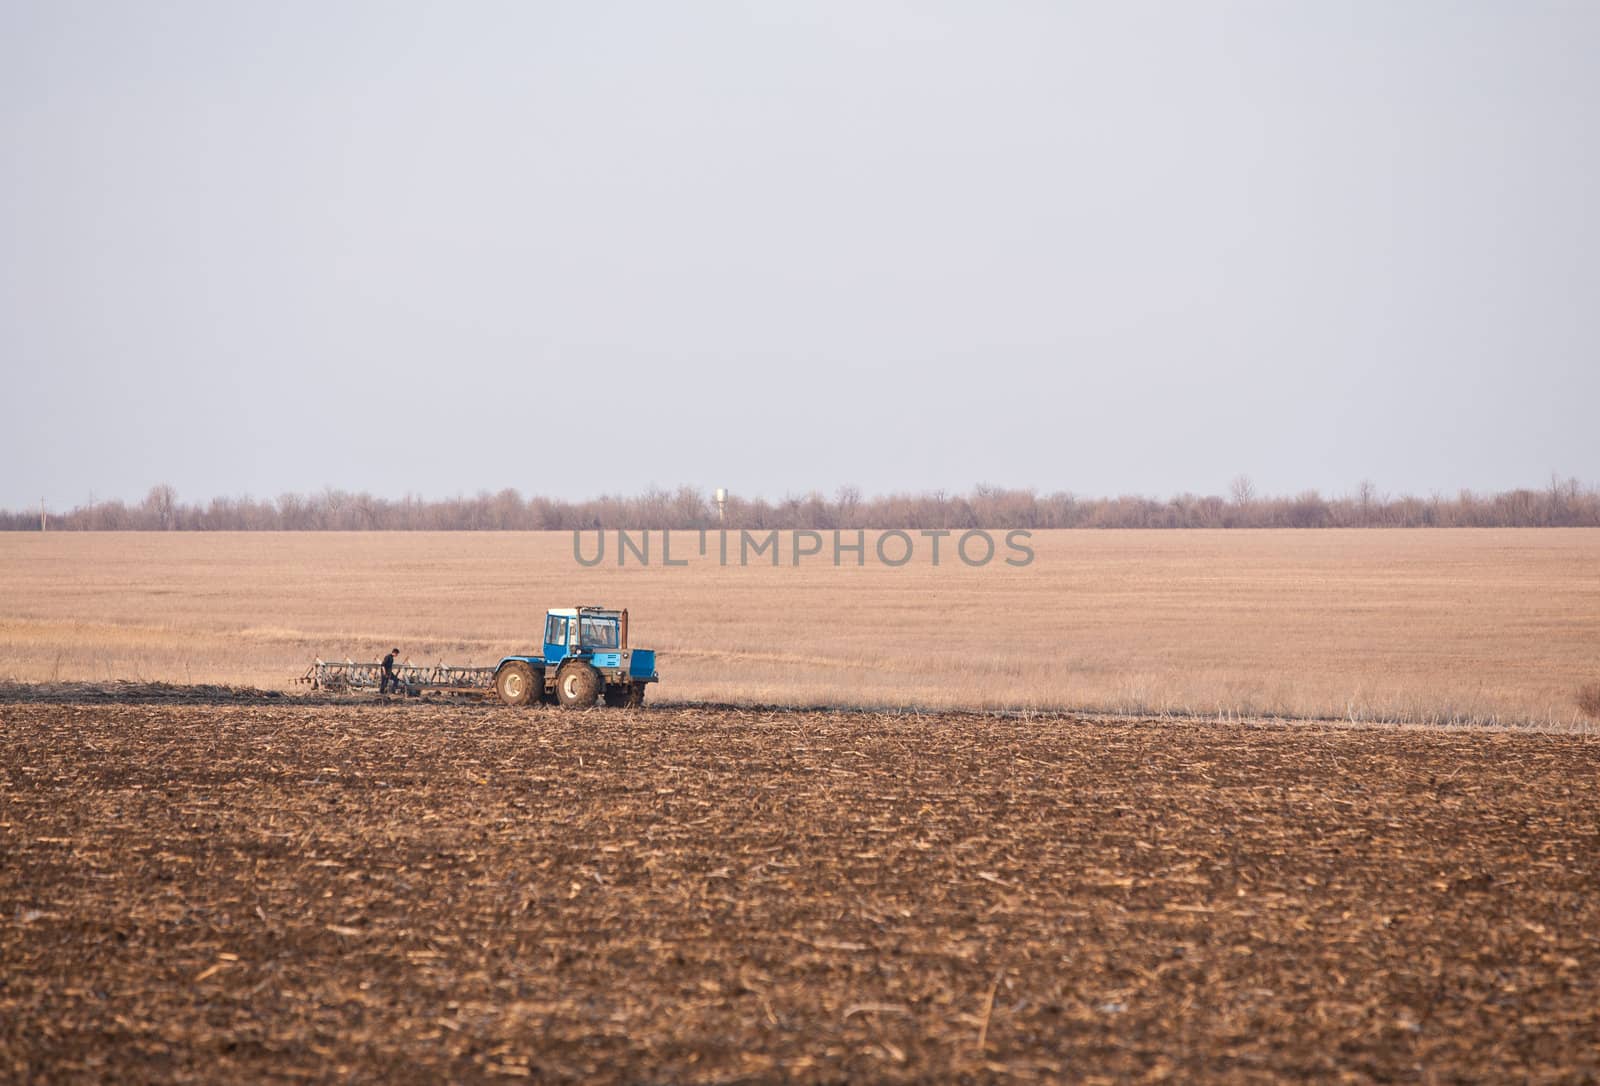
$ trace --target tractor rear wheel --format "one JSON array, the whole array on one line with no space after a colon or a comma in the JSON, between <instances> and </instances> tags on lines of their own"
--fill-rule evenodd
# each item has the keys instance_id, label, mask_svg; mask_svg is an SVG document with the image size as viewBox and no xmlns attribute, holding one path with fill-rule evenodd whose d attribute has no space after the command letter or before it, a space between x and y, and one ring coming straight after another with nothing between
<instances>
[{"instance_id":1,"label":"tractor rear wheel","mask_svg":"<svg viewBox=\"0 0 1600 1086\"><path fill-rule=\"evenodd\" d=\"M573 663L562 668L556 678L556 690L559 703L566 708L588 708L594 706L599 696L602 685L600 677L593 667L585 663Z\"/></svg>"},{"instance_id":2,"label":"tractor rear wheel","mask_svg":"<svg viewBox=\"0 0 1600 1086\"><path fill-rule=\"evenodd\" d=\"M543 686L536 683L532 668L525 662L513 662L500 669L495 678L495 691L504 704L515 706L527 706L535 700L536 690Z\"/></svg>"}]
</instances>

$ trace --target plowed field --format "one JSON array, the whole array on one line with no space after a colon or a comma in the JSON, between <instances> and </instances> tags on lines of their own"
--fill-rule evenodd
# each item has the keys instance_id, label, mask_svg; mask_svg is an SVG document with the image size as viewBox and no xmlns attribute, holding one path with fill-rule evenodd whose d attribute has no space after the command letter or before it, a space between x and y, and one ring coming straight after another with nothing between
<instances>
[{"instance_id":1,"label":"plowed field","mask_svg":"<svg viewBox=\"0 0 1600 1086\"><path fill-rule=\"evenodd\" d=\"M177 704L29 700L0 704L0 1079L212 1082L257 1079L641 1081L1107 1079L1594 1080L1600 1065L1600 737L1512 732L1188 724L1039 717L687 710L609 711L209 700Z\"/></svg>"}]
</instances>

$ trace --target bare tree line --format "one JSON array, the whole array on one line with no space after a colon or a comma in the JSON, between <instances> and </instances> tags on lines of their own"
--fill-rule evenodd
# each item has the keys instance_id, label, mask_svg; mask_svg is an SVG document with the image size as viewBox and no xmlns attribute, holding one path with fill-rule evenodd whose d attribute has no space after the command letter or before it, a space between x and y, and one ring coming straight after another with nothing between
<instances>
[{"instance_id":1,"label":"bare tree line","mask_svg":"<svg viewBox=\"0 0 1600 1086\"><path fill-rule=\"evenodd\" d=\"M1314 490L1291 496L1261 496L1243 475L1233 482L1228 496L1184 494L1164 500L1135 496L1092 498L981 485L968 494L906 493L865 498L853 487L773 501L729 496L723 522L709 494L691 487L577 501L523 495L513 489L429 501L414 496L392 499L334 489L314 494L288 493L271 500L220 497L201 503L182 503L171 486L157 486L137 505L115 500L92 502L63 513L45 512L49 530L171 530L206 531L694 529L718 527L765 529L946 528L1084 528L1575 527L1600 527L1600 489L1554 478L1548 487L1484 494L1462 491L1452 497L1389 496L1365 481L1351 494L1327 499ZM0 530L41 530L41 513L30 511L0 512Z\"/></svg>"}]
</instances>

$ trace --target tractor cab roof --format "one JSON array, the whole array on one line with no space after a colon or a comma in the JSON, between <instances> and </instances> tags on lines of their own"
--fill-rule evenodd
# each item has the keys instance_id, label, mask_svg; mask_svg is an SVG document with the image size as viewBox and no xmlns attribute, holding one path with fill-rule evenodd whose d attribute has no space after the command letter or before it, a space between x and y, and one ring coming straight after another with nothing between
<instances>
[{"instance_id":1,"label":"tractor cab roof","mask_svg":"<svg viewBox=\"0 0 1600 1086\"><path fill-rule=\"evenodd\" d=\"M548 609L548 615L563 617L575 617L581 614L596 614L610 616L618 616L622 613L621 609L598 606L577 606L579 607L553 608Z\"/></svg>"}]
</instances>

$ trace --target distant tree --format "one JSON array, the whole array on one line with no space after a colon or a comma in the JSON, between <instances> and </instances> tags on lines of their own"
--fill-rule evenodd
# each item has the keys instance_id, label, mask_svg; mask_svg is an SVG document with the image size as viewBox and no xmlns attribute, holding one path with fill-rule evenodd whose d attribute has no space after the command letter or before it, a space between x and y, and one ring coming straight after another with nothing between
<instances>
[{"instance_id":1,"label":"distant tree","mask_svg":"<svg viewBox=\"0 0 1600 1086\"><path fill-rule=\"evenodd\" d=\"M285 493L276 500L278 526L285 530L303 530L311 526L309 522L309 502L297 494Z\"/></svg>"},{"instance_id":2,"label":"distant tree","mask_svg":"<svg viewBox=\"0 0 1600 1086\"><path fill-rule=\"evenodd\" d=\"M681 486L677 491L673 499L671 513L672 527L688 529L706 527L710 525L712 518L704 495L697 489L687 486Z\"/></svg>"},{"instance_id":3,"label":"distant tree","mask_svg":"<svg viewBox=\"0 0 1600 1086\"><path fill-rule=\"evenodd\" d=\"M1328 506L1316 490L1308 490L1297 496L1289 506L1287 519L1289 527L1300 528L1314 528L1326 526L1329 518Z\"/></svg>"},{"instance_id":4,"label":"distant tree","mask_svg":"<svg viewBox=\"0 0 1600 1086\"><path fill-rule=\"evenodd\" d=\"M1377 502L1377 493L1375 484L1369 479L1364 479L1358 484L1357 493L1357 502L1360 526L1365 527L1372 525L1374 512Z\"/></svg>"},{"instance_id":5,"label":"distant tree","mask_svg":"<svg viewBox=\"0 0 1600 1086\"><path fill-rule=\"evenodd\" d=\"M169 530L175 527L175 512L177 505L177 495L174 488L166 484L160 484L151 488L141 506L141 510L154 521L152 526L160 530Z\"/></svg>"}]
</instances>

